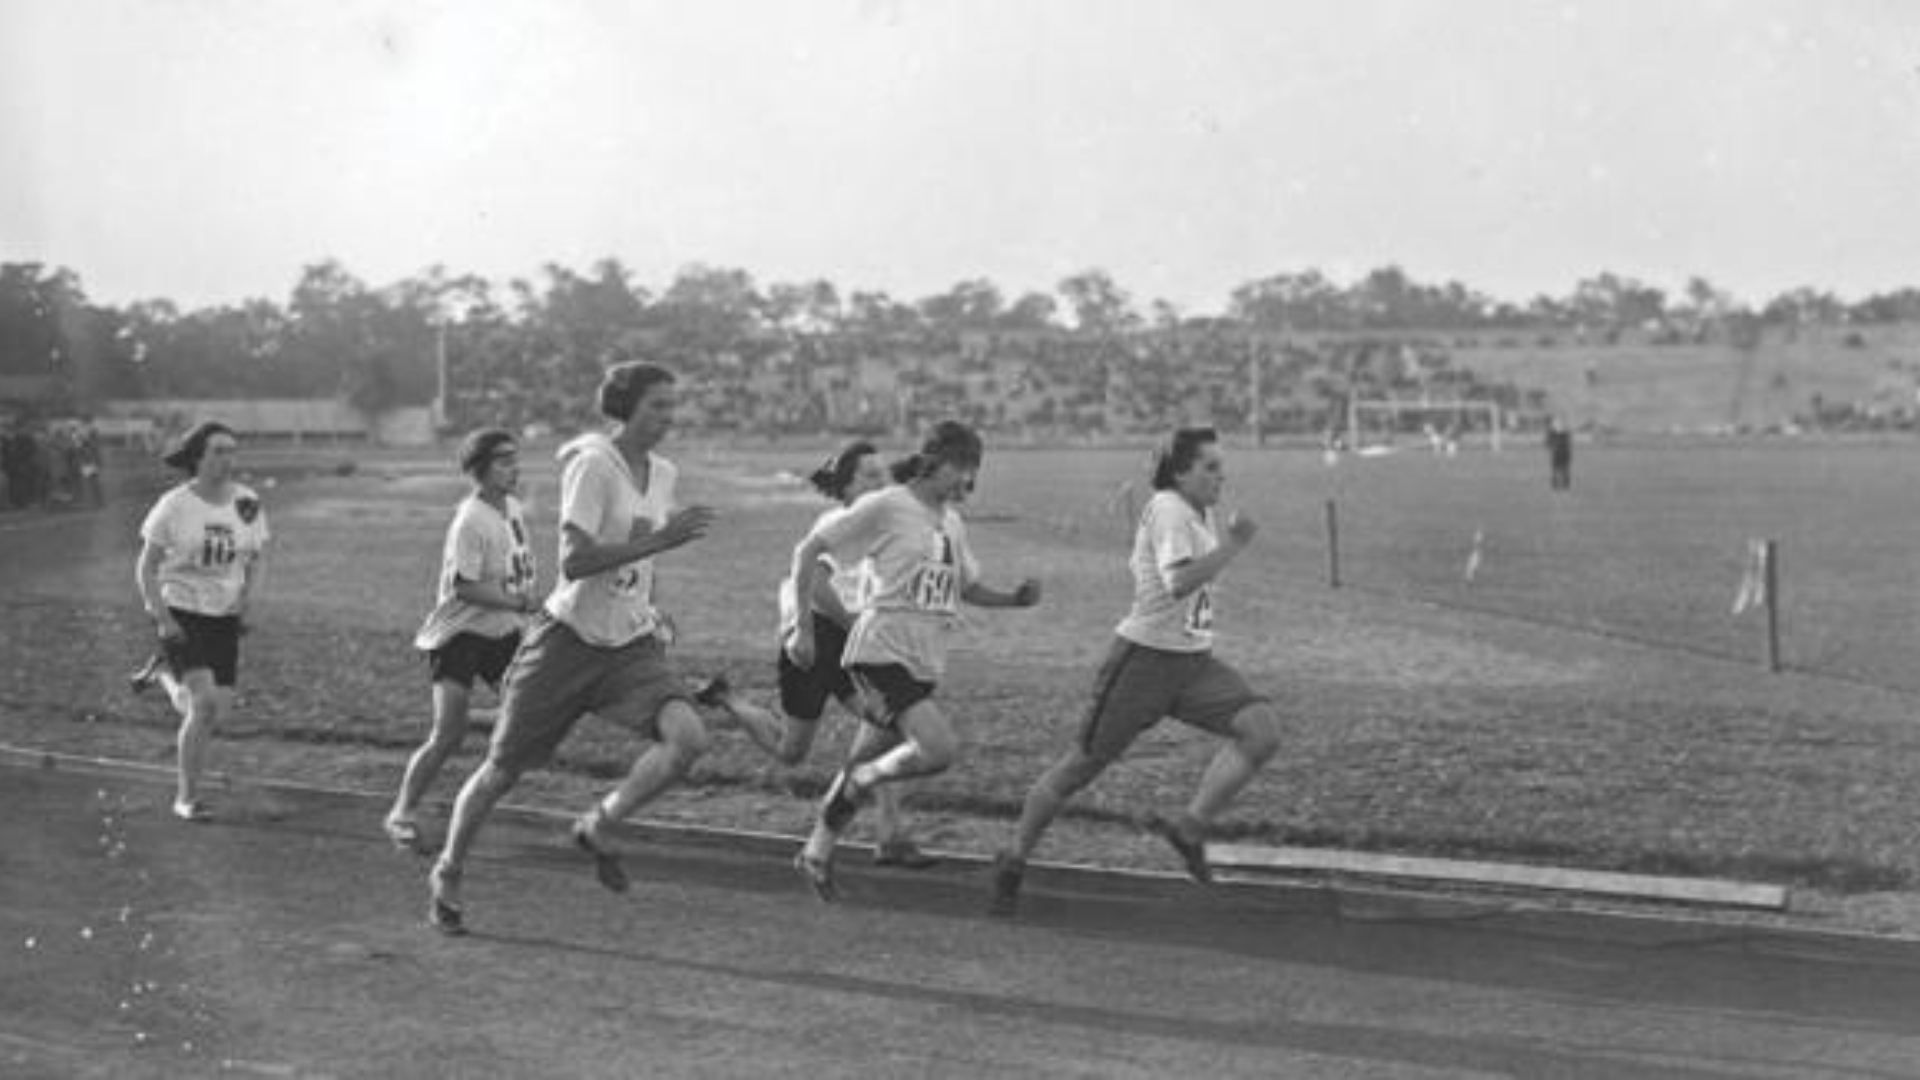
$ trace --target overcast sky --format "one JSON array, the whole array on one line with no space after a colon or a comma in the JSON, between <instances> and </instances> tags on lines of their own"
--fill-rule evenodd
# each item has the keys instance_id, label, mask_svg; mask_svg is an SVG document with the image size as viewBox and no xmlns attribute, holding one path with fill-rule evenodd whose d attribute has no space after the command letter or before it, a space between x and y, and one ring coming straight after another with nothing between
<instances>
[{"instance_id":1,"label":"overcast sky","mask_svg":"<svg viewBox=\"0 0 1920 1080\"><path fill-rule=\"evenodd\" d=\"M1521 302L1608 269L1676 292L1696 273L1752 303L1804 284L1852 298L1920 282L1920 4L1886 0L788 0L401 3L396 0L0 0L0 259L71 267L97 302L166 296L189 307L287 295L302 266L329 256L379 286L439 264L506 282L554 262L582 271L612 255L656 292L690 262L748 270L761 285L818 278L914 300L984 276L1011 298L1092 266L1106 269L1141 305L1166 298L1190 313L1218 312L1237 284L1315 267L1343 284L1382 264Z\"/></svg>"}]
</instances>

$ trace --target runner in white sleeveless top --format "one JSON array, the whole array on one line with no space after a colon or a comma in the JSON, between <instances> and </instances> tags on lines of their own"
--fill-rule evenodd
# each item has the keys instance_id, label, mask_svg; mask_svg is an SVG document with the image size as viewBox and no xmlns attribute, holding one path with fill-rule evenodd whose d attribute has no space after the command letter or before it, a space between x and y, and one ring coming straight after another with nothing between
<instances>
[{"instance_id":1,"label":"runner in white sleeveless top","mask_svg":"<svg viewBox=\"0 0 1920 1080\"><path fill-rule=\"evenodd\" d=\"M219 422L204 422L189 430L162 461L191 477L158 499L141 525L142 548L136 566L136 580L144 607L154 623L160 646L158 654L129 680L136 693L159 683L182 718L178 736L178 785L171 811L184 821L206 821L212 814L199 795L212 731L231 713L244 618L262 577L270 530L257 492L233 479L238 443L234 430Z\"/></svg>"},{"instance_id":2,"label":"runner in white sleeveless top","mask_svg":"<svg viewBox=\"0 0 1920 1080\"><path fill-rule=\"evenodd\" d=\"M900 736L899 744L873 760L850 765L839 772L823 801L816 826L796 858L796 868L823 901L837 898L831 863L837 839L875 788L946 771L960 751L957 734L932 698L945 669L949 640L960 623L960 602L987 607L1030 607L1040 600L1040 583L1030 578L1008 592L984 585L957 507L972 488L983 454L979 436L959 422L938 423L907 467L904 482L865 495L843 511L824 517L795 549L791 574L800 612L788 650L795 666L808 669L823 661L812 613L822 557L831 555L834 565L865 564L863 596L841 658L861 696L863 716Z\"/></svg>"},{"instance_id":3,"label":"runner in white sleeveless top","mask_svg":"<svg viewBox=\"0 0 1920 1080\"><path fill-rule=\"evenodd\" d=\"M429 736L408 761L396 799L383 827L396 846L421 851L423 842L417 818L417 805L466 735L471 691L476 677L497 690L520 642L527 617L540 606L535 592L536 566L517 491L520 471L518 440L506 430L488 427L468 434L457 459L473 488L456 509L444 541L435 605L416 634L414 645L428 656L434 714Z\"/></svg>"},{"instance_id":4,"label":"runner in white sleeveless top","mask_svg":"<svg viewBox=\"0 0 1920 1080\"><path fill-rule=\"evenodd\" d=\"M647 363L624 363L608 369L596 395L600 413L621 425L615 434L585 434L562 447L559 582L530 628L506 676L500 713L487 758L464 784L457 798L445 845L430 874L430 922L445 933L465 932L459 890L467 856L485 817L526 771L547 763L581 716L588 712L630 729L648 744L619 785L573 823L573 843L592 857L600 884L617 892L629 887L625 871L600 832L604 822L620 820L668 790L708 748L710 735L690 700L691 692L666 654L665 621L652 604L656 557L704 537L715 515L709 506L675 506L676 467L653 451L671 428L678 400L673 374Z\"/></svg>"},{"instance_id":5,"label":"runner in white sleeveless top","mask_svg":"<svg viewBox=\"0 0 1920 1080\"><path fill-rule=\"evenodd\" d=\"M792 576L783 578L778 589L777 674L783 722L720 679L720 686L703 691L731 712L751 738L781 766L794 766L804 760L815 743L828 700L835 700L860 723L847 755L850 764L868 760L896 746L900 738L895 730L864 721L857 691L841 660L847 636L861 605L867 570L865 563L840 564L823 555L824 575L816 579L811 615L819 659L808 669L796 665L788 654L800 617ZM858 439L840 449L807 477L812 487L839 505L816 518L815 528L870 491L880 490L889 483L889 473L873 443ZM920 848L907 833L902 819L898 784L876 789L877 827L874 864L922 870L940 861Z\"/></svg>"},{"instance_id":6,"label":"runner in white sleeveless top","mask_svg":"<svg viewBox=\"0 0 1920 1080\"><path fill-rule=\"evenodd\" d=\"M1258 526L1237 511L1225 519L1225 542L1221 544L1217 509L1226 475L1216 433L1207 427L1176 430L1156 455L1152 476L1153 493L1141 514L1130 561L1134 585L1133 602L1095 679L1095 694L1074 744L1037 779L1026 799L1012 846L996 858L990 913L1006 917L1015 914L1026 861L1066 802L1101 775L1147 729L1168 715L1224 740L1185 812L1168 817L1150 813L1145 825L1172 846L1195 881L1212 880L1203 847L1207 828L1277 750L1279 721L1267 697L1252 690L1236 670L1214 656L1214 582L1253 539Z\"/></svg>"}]
</instances>

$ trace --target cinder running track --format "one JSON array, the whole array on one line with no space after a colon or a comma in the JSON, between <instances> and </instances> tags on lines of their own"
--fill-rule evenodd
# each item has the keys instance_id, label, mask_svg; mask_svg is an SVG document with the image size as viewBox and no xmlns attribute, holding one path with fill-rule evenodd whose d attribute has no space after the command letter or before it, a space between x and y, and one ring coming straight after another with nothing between
<instances>
[{"instance_id":1,"label":"cinder running track","mask_svg":"<svg viewBox=\"0 0 1920 1080\"><path fill-rule=\"evenodd\" d=\"M1244 885L1203 890L1184 881L1060 870L1038 872L1023 916L1010 924L983 917L984 868L964 862L920 874L874 871L847 853L847 903L819 905L787 867L791 843L717 834L622 832L636 886L623 897L599 889L586 862L561 844L559 820L516 810L498 816L468 874L469 938L443 938L424 925L423 860L393 851L378 833L378 798L276 787L226 792L215 824L188 826L166 816L167 777L160 771L0 755L0 1076L541 1077L547 1076L1618 1077L1920 1078L1920 945L1552 912L1514 913L1450 902Z\"/></svg>"}]
</instances>

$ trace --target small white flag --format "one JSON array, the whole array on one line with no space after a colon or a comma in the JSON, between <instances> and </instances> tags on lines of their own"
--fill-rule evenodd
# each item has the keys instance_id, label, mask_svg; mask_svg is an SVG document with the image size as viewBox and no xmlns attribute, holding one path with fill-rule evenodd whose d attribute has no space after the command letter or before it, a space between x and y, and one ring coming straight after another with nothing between
<instances>
[{"instance_id":1,"label":"small white flag","mask_svg":"<svg viewBox=\"0 0 1920 1080\"><path fill-rule=\"evenodd\" d=\"M1764 569L1766 556L1765 541L1758 539L1750 539L1742 579L1732 606L1732 615L1739 616L1750 608L1767 602Z\"/></svg>"}]
</instances>

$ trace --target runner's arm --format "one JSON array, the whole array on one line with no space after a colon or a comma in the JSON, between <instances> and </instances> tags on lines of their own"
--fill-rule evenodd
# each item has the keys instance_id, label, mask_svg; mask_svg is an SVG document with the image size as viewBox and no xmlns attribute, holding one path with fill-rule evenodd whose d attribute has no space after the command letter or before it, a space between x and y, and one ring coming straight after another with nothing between
<instances>
[{"instance_id":1,"label":"runner's arm","mask_svg":"<svg viewBox=\"0 0 1920 1080\"><path fill-rule=\"evenodd\" d=\"M462 600L477 606L528 614L538 608L539 602L535 597L516 595L510 592L500 583L470 580L462 578L454 582L454 593Z\"/></svg>"},{"instance_id":2,"label":"runner's arm","mask_svg":"<svg viewBox=\"0 0 1920 1080\"><path fill-rule=\"evenodd\" d=\"M1251 518L1236 512L1229 517L1225 535L1219 545L1206 555L1178 561L1163 568L1162 573L1169 589L1175 598L1183 598L1216 578L1251 542L1257 527Z\"/></svg>"},{"instance_id":3,"label":"runner's arm","mask_svg":"<svg viewBox=\"0 0 1920 1080\"><path fill-rule=\"evenodd\" d=\"M979 582L970 583L962 592L962 599L967 603L982 607L995 608L1021 608L1035 606L1039 601L1042 589L1040 582L1033 578L1027 578L1012 590L1000 590Z\"/></svg>"},{"instance_id":4,"label":"runner's arm","mask_svg":"<svg viewBox=\"0 0 1920 1080\"><path fill-rule=\"evenodd\" d=\"M825 616L841 626L851 626L857 616L845 604L837 590L833 588L831 579L832 569L831 564L826 564L816 578L812 592L813 601L811 611Z\"/></svg>"},{"instance_id":5,"label":"runner's arm","mask_svg":"<svg viewBox=\"0 0 1920 1080\"><path fill-rule=\"evenodd\" d=\"M644 520L636 521L629 539L623 542L601 543L578 525L569 523L562 525L560 571L568 580L579 580L675 549L704 535L715 516L711 507L695 505L674 512L663 527L654 530Z\"/></svg>"},{"instance_id":6,"label":"runner's arm","mask_svg":"<svg viewBox=\"0 0 1920 1080\"><path fill-rule=\"evenodd\" d=\"M165 556L164 549L150 540L143 541L141 553L136 563L136 582L145 611L153 622L161 637L170 637L176 635L178 631L170 612L162 599L159 576L159 567Z\"/></svg>"}]
</instances>

